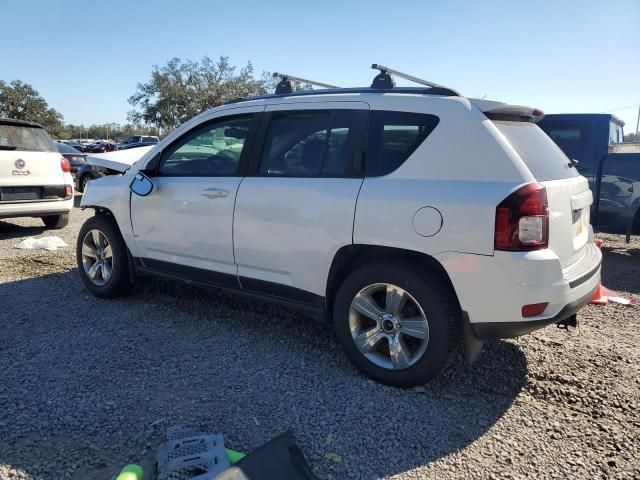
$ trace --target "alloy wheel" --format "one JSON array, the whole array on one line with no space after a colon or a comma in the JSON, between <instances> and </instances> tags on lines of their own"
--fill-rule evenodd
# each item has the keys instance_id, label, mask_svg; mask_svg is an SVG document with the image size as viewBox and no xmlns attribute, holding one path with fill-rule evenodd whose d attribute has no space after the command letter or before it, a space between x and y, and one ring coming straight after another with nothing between
<instances>
[{"instance_id":1,"label":"alloy wheel","mask_svg":"<svg viewBox=\"0 0 640 480\"><path fill-rule=\"evenodd\" d=\"M106 237L99 229L92 229L85 235L82 245L82 263L86 274L92 283L98 286L102 286L106 284L112 276L113 270L113 255L111 246Z\"/></svg>"},{"instance_id":2,"label":"alloy wheel","mask_svg":"<svg viewBox=\"0 0 640 480\"><path fill-rule=\"evenodd\" d=\"M377 283L365 287L356 294L351 303L349 313L349 327L354 342L359 351L369 360L380 367L391 370L399 370L408 368L420 360L427 348L429 340L429 325L423 309L413 296L403 289L395 285L387 283Z\"/></svg>"}]
</instances>

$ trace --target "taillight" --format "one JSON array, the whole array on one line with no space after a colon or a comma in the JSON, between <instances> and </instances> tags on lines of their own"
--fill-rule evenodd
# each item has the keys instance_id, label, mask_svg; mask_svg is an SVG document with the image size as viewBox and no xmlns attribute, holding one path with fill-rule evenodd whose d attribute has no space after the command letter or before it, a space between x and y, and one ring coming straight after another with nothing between
<instances>
[{"instance_id":1,"label":"taillight","mask_svg":"<svg viewBox=\"0 0 640 480\"><path fill-rule=\"evenodd\" d=\"M64 173L70 173L71 171L71 169L69 161L64 157L62 157L61 160L61 168Z\"/></svg>"},{"instance_id":2,"label":"taillight","mask_svg":"<svg viewBox=\"0 0 640 480\"><path fill-rule=\"evenodd\" d=\"M494 248L498 250L515 251L526 251L542 249L548 247L549 222L547 197L545 188L542 184L533 183L524 186L514 192L501 202L496 209Z\"/></svg>"}]
</instances>

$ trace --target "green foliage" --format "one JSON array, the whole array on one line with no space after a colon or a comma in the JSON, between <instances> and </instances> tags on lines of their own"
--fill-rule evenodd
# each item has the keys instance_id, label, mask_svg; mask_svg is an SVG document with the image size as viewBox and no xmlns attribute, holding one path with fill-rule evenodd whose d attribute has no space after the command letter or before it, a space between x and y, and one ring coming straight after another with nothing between
<instances>
[{"instance_id":1,"label":"green foliage","mask_svg":"<svg viewBox=\"0 0 640 480\"><path fill-rule=\"evenodd\" d=\"M173 129L202 112L232 100L252 95L259 95L267 93L267 88L273 84L264 74L260 81L253 78L253 68L250 63L239 69L229 63L228 57L221 56L217 61L205 56L200 62L173 58L163 67L154 66L148 83L138 83L136 92L129 98L129 102L134 108L129 114L129 120L136 124L141 123L155 125L166 131Z\"/></svg>"},{"instance_id":2,"label":"green foliage","mask_svg":"<svg viewBox=\"0 0 640 480\"><path fill-rule=\"evenodd\" d=\"M42 125L51 135L56 136L62 132L63 128L63 116L57 111L49 106L42 96L30 85L18 80L7 83L0 80L0 117L3 117L36 122Z\"/></svg>"},{"instance_id":3,"label":"green foliage","mask_svg":"<svg viewBox=\"0 0 640 480\"><path fill-rule=\"evenodd\" d=\"M640 142L640 134L635 133L631 133L629 134L625 134L624 137L624 141L627 142Z\"/></svg>"}]
</instances>

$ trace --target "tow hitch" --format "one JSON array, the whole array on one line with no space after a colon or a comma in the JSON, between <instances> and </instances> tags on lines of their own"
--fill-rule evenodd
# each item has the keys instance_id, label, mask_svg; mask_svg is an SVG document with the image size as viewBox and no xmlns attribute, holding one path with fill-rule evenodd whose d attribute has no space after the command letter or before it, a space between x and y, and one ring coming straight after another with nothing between
<instances>
[{"instance_id":1,"label":"tow hitch","mask_svg":"<svg viewBox=\"0 0 640 480\"><path fill-rule=\"evenodd\" d=\"M577 314L575 314L569 317L568 317L557 323L557 328L568 330L569 330L569 326L570 327L576 328L578 325Z\"/></svg>"}]
</instances>

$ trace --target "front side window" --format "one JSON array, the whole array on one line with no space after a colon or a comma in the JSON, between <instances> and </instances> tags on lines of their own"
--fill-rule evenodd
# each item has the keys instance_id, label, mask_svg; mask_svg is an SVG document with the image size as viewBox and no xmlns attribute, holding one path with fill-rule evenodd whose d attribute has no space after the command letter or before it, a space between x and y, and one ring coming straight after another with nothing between
<instances>
[{"instance_id":1,"label":"front side window","mask_svg":"<svg viewBox=\"0 0 640 480\"><path fill-rule=\"evenodd\" d=\"M175 143L164 153L159 166L159 174L169 176L216 176L235 175L238 171L239 161L247 139L252 121L252 115L247 115L224 119L199 128L187 134Z\"/></svg>"},{"instance_id":2,"label":"front side window","mask_svg":"<svg viewBox=\"0 0 640 480\"><path fill-rule=\"evenodd\" d=\"M260 174L270 176L332 177L353 176L354 155L361 145L364 122L358 120L363 112L352 110L322 110L318 111L299 111L277 112L272 115L265 139L260 166Z\"/></svg>"},{"instance_id":3,"label":"front side window","mask_svg":"<svg viewBox=\"0 0 640 480\"><path fill-rule=\"evenodd\" d=\"M366 162L367 176L378 176L385 175L394 171L415 151L435 128L439 121L438 117L428 114L385 111L373 111L371 117Z\"/></svg>"}]
</instances>

